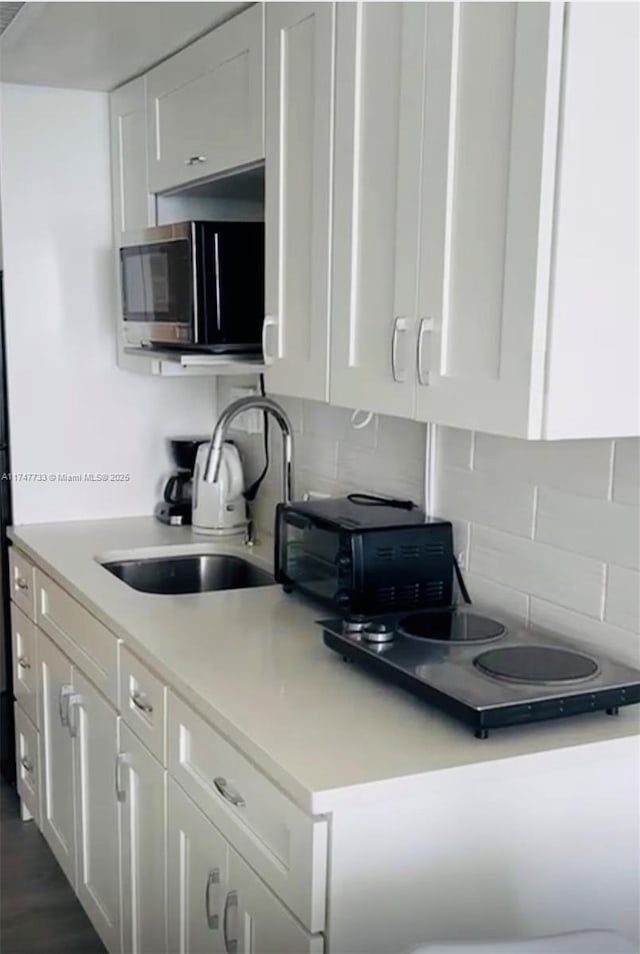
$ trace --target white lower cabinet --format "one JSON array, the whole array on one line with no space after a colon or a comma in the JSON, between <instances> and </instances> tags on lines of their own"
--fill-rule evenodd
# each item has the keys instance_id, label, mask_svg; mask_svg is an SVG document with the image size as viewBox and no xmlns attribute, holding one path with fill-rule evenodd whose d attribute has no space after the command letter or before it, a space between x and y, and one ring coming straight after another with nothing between
<instances>
[{"instance_id":1,"label":"white lower cabinet","mask_svg":"<svg viewBox=\"0 0 640 954\"><path fill-rule=\"evenodd\" d=\"M309 934L238 855L229 848L228 887L223 915L223 926L229 954L235 951L244 954L323 954L323 936Z\"/></svg>"},{"instance_id":2,"label":"white lower cabinet","mask_svg":"<svg viewBox=\"0 0 640 954\"><path fill-rule=\"evenodd\" d=\"M118 748L118 716L108 703L84 677L74 670L73 678L74 692L69 705L69 728L74 740L74 773L76 796L77 895L108 950L115 951L120 947L119 843L118 809L114 781L114 770Z\"/></svg>"},{"instance_id":3,"label":"white lower cabinet","mask_svg":"<svg viewBox=\"0 0 640 954\"><path fill-rule=\"evenodd\" d=\"M39 749L39 742L37 729L30 719L17 704L14 709L17 765L17 788L21 803L21 812L23 820L29 820L29 816L39 824L40 814Z\"/></svg>"},{"instance_id":4,"label":"white lower cabinet","mask_svg":"<svg viewBox=\"0 0 640 954\"><path fill-rule=\"evenodd\" d=\"M118 808L114 783L114 770L118 744L118 715L106 700L43 632L39 632L40 700L42 797L41 828L50 846L107 949L113 952L120 950L120 900Z\"/></svg>"},{"instance_id":5,"label":"white lower cabinet","mask_svg":"<svg viewBox=\"0 0 640 954\"><path fill-rule=\"evenodd\" d=\"M165 823L165 773L162 766L123 722L120 731L120 748L116 768L116 787L121 805L121 861L122 917L122 948L125 954L164 954L167 950L167 935L165 862L166 852Z\"/></svg>"},{"instance_id":6,"label":"white lower cabinet","mask_svg":"<svg viewBox=\"0 0 640 954\"><path fill-rule=\"evenodd\" d=\"M39 649L40 685L39 689L42 769L42 785L41 830L66 876L72 885L76 884L74 812L73 751L68 726L68 702L73 691L71 662L44 633L39 633Z\"/></svg>"},{"instance_id":7,"label":"white lower cabinet","mask_svg":"<svg viewBox=\"0 0 640 954\"><path fill-rule=\"evenodd\" d=\"M321 954L323 947L322 935L310 935L261 880L228 844L216 828L170 777L168 783L168 938L170 954L202 954L206 952L225 954Z\"/></svg>"}]
</instances>

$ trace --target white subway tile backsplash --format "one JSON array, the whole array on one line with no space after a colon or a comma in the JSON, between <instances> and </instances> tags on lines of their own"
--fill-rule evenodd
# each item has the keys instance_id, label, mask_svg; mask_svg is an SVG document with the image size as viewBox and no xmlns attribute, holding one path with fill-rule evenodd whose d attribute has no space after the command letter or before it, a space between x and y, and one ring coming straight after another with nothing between
<instances>
[{"instance_id":1,"label":"white subway tile backsplash","mask_svg":"<svg viewBox=\"0 0 640 954\"><path fill-rule=\"evenodd\" d=\"M406 457L411 457L423 463L425 457L426 425L404 419L385 416L379 416L377 423L376 449L382 456L395 458L398 464Z\"/></svg>"},{"instance_id":2,"label":"white subway tile backsplash","mask_svg":"<svg viewBox=\"0 0 640 954\"><path fill-rule=\"evenodd\" d=\"M548 544L609 563L614 562L627 567L640 568L640 526L637 509L626 505L540 488L535 533L535 539Z\"/></svg>"},{"instance_id":3,"label":"white subway tile backsplash","mask_svg":"<svg viewBox=\"0 0 640 954\"><path fill-rule=\"evenodd\" d=\"M470 561L471 572L529 594L594 617L599 617L604 573L604 564L598 561L490 528L473 525L471 534Z\"/></svg>"},{"instance_id":4,"label":"white subway tile backsplash","mask_svg":"<svg viewBox=\"0 0 640 954\"><path fill-rule=\"evenodd\" d=\"M336 441L328 437L303 433L294 437L294 462L297 469L304 469L326 479L337 480L338 445Z\"/></svg>"},{"instance_id":5,"label":"white subway tile backsplash","mask_svg":"<svg viewBox=\"0 0 640 954\"><path fill-rule=\"evenodd\" d=\"M604 617L607 622L640 635L640 573L611 564L608 568L605 599Z\"/></svg>"},{"instance_id":6,"label":"white subway tile backsplash","mask_svg":"<svg viewBox=\"0 0 640 954\"><path fill-rule=\"evenodd\" d=\"M450 467L439 467L436 484L436 497L439 515L493 527L526 537L530 536L534 504L534 489L524 484L507 480L495 474L486 474Z\"/></svg>"},{"instance_id":7,"label":"white subway tile backsplash","mask_svg":"<svg viewBox=\"0 0 640 954\"><path fill-rule=\"evenodd\" d=\"M376 444L377 420L374 414L369 424L363 428L354 428L351 423L353 411L313 401L303 401L302 406L302 429L305 434L316 435L347 443L352 447L374 448Z\"/></svg>"},{"instance_id":8,"label":"white subway tile backsplash","mask_svg":"<svg viewBox=\"0 0 640 954\"><path fill-rule=\"evenodd\" d=\"M509 613L524 622L528 617L529 596L520 591L475 574L467 572L464 577L473 605L489 613L499 614L500 612Z\"/></svg>"},{"instance_id":9,"label":"white subway tile backsplash","mask_svg":"<svg viewBox=\"0 0 640 954\"><path fill-rule=\"evenodd\" d=\"M424 459L421 461L409 455L401 457L387 457L372 449L351 446L341 442L338 447L338 481L351 489L366 490L384 494L390 494L405 498L409 498L422 505L424 501Z\"/></svg>"},{"instance_id":10,"label":"white subway tile backsplash","mask_svg":"<svg viewBox=\"0 0 640 954\"><path fill-rule=\"evenodd\" d=\"M640 439L631 438L616 440L614 444L613 500L621 503L640 508Z\"/></svg>"},{"instance_id":11,"label":"white subway tile backsplash","mask_svg":"<svg viewBox=\"0 0 640 954\"><path fill-rule=\"evenodd\" d=\"M551 603L532 597L530 608L530 619L533 624L586 644L636 666L640 664L640 636L623 629L585 616L581 613L571 611Z\"/></svg>"},{"instance_id":12,"label":"white subway tile backsplash","mask_svg":"<svg viewBox=\"0 0 640 954\"><path fill-rule=\"evenodd\" d=\"M472 433L459 429L444 427L438 427L436 433L436 456L438 468L452 466L468 469L471 465Z\"/></svg>"},{"instance_id":13,"label":"white subway tile backsplash","mask_svg":"<svg viewBox=\"0 0 640 954\"><path fill-rule=\"evenodd\" d=\"M554 441L539 442L513 439L478 433L475 437L474 468L481 471L498 472L505 478L593 497L606 498L608 493L610 462L610 442L602 440Z\"/></svg>"}]
</instances>

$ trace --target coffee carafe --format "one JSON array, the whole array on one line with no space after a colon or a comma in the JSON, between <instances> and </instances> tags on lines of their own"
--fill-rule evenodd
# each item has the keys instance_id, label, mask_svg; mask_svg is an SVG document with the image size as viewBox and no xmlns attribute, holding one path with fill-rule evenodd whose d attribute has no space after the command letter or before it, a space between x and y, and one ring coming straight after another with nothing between
<instances>
[{"instance_id":1,"label":"coffee carafe","mask_svg":"<svg viewBox=\"0 0 640 954\"><path fill-rule=\"evenodd\" d=\"M169 439L169 449L175 469L168 477L163 489L163 499L157 503L154 511L155 515L161 522L174 526L191 525L192 516L193 473L198 449L201 444L210 442L208 437L180 437Z\"/></svg>"}]
</instances>

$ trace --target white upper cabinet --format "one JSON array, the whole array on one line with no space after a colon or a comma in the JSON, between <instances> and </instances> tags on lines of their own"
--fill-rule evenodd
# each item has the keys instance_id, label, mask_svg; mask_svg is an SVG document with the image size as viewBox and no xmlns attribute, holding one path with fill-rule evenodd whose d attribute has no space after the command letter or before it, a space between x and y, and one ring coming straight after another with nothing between
<instances>
[{"instance_id":1,"label":"white upper cabinet","mask_svg":"<svg viewBox=\"0 0 640 954\"><path fill-rule=\"evenodd\" d=\"M149 190L147 168L147 126L146 117L145 78L141 77L110 93L111 151L111 161L115 244L118 245L121 232L143 229L155 223L154 202Z\"/></svg>"},{"instance_id":2,"label":"white upper cabinet","mask_svg":"<svg viewBox=\"0 0 640 954\"><path fill-rule=\"evenodd\" d=\"M263 111L263 4L258 4L224 24L147 73L149 141L149 181L152 192L161 192L189 182L264 160Z\"/></svg>"},{"instance_id":3,"label":"white upper cabinet","mask_svg":"<svg viewBox=\"0 0 640 954\"><path fill-rule=\"evenodd\" d=\"M520 436L540 436L549 265L553 233L554 172L557 149L562 66L563 8L561 4L429 4L427 38L422 187L422 214L418 308L419 334L417 417L439 423Z\"/></svg>"},{"instance_id":4,"label":"white upper cabinet","mask_svg":"<svg viewBox=\"0 0 640 954\"><path fill-rule=\"evenodd\" d=\"M293 3L266 4L266 192L265 215L266 271L264 346L268 389L276 393L320 400L328 399L329 295L335 4L331 3Z\"/></svg>"},{"instance_id":5,"label":"white upper cabinet","mask_svg":"<svg viewBox=\"0 0 640 954\"><path fill-rule=\"evenodd\" d=\"M333 264L330 399L334 403L409 417L413 416L416 289L424 43L426 5L409 3L339 3L337 23L335 146L332 260Z\"/></svg>"}]
</instances>

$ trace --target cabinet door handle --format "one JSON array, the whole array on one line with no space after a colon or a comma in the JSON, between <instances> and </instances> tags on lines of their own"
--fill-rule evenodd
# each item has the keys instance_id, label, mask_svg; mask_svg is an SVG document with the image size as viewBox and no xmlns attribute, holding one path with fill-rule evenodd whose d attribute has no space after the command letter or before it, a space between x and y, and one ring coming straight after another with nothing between
<instances>
[{"instance_id":1,"label":"cabinet door handle","mask_svg":"<svg viewBox=\"0 0 640 954\"><path fill-rule=\"evenodd\" d=\"M224 777L217 777L213 780L216 788L224 798L236 807L241 808L245 807L246 803L243 797L234 789L230 786Z\"/></svg>"},{"instance_id":2,"label":"cabinet door handle","mask_svg":"<svg viewBox=\"0 0 640 954\"><path fill-rule=\"evenodd\" d=\"M68 728L69 726L69 699L73 691L73 686L69 685L64 685L60 688L59 695L58 704L60 721L62 726Z\"/></svg>"},{"instance_id":3,"label":"cabinet door handle","mask_svg":"<svg viewBox=\"0 0 640 954\"><path fill-rule=\"evenodd\" d=\"M120 802L126 801L126 790L122 787L121 780L121 765L129 759L124 753L117 753L115 759L115 772L114 772L116 800Z\"/></svg>"},{"instance_id":4,"label":"cabinet door handle","mask_svg":"<svg viewBox=\"0 0 640 954\"><path fill-rule=\"evenodd\" d=\"M16 588L24 592L29 590L29 585L26 579L22 577L18 577L16 580Z\"/></svg>"},{"instance_id":5,"label":"cabinet door handle","mask_svg":"<svg viewBox=\"0 0 640 954\"><path fill-rule=\"evenodd\" d=\"M185 159L185 165L192 166L204 163L208 160L206 156L195 155Z\"/></svg>"},{"instance_id":6,"label":"cabinet door handle","mask_svg":"<svg viewBox=\"0 0 640 954\"><path fill-rule=\"evenodd\" d=\"M408 331L407 320L405 317L398 317L394 320L392 337L391 358L393 380L399 383L405 381L406 377L406 366L404 353L406 346L401 348L401 344L404 340Z\"/></svg>"},{"instance_id":7,"label":"cabinet door handle","mask_svg":"<svg viewBox=\"0 0 640 954\"><path fill-rule=\"evenodd\" d=\"M265 365L272 365L276 354L270 351L269 346L271 336L270 333L272 329L277 329L278 321L276 317L270 315L265 317L262 330L262 344L263 356Z\"/></svg>"},{"instance_id":8,"label":"cabinet door handle","mask_svg":"<svg viewBox=\"0 0 640 954\"><path fill-rule=\"evenodd\" d=\"M18 665L21 669L26 670L30 669L31 665L26 657L22 656L18 658Z\"/></svg>"},{"instance_id":9,"label":"cabinet door handle","mask_svg":"<svg viewBox=\"0 0 640 954\"><path fill-rule=\"evenodd\" d=\"M130 699L137 708L143 712L149 714L153 712L153 705L145 700L144 694L141 693L135 689L130 695Z\"/></svg>"},{"instance_id":10,"label":"cabinet door handle","mask_svg":"<svg viewBox=\"0 0 640 954\"><path fill-rule=\"evenodd\" d=\"M32 762L25 756L20 758L20 763L23 768L28 774L33 775L34 766Z\"/></svg>"},{"instance_id":11,"label":"cabinet door handle","mask_svg":"<svg viewBox=\"0 0 640 954\"><path fill-rule=\"evenodd\" d=\"M429 377L430 373L430 360L427 361L427 367L425 367L425 352L427 335L433 334L434 328L434 320L431 318L422 318L419 326L417 350L417 375L419 384L423 386L429 385L430 381Z\"/></svg>"},{"instance_id":12,"label":"cabinet door handle","mask_svg":"<svg viewBox=\"0 0 640 954\"><path fill-rule=\"evenodd\" d=\"M234 890L227 893L224 906L223 923L223 937L225 954L237 954L238 941L237 938L230 938L228 932L228 919L230 910L235 908L237 911L238 905L238 892Z\"/></svg>"},{"instance_id":13,"label":"cabinet door handle","mask_svg":"<svg viewBox=\"0 0 640 954\"><path fill-rule=\"evenodd\" d=\"M78 733L78 726L77 719L71 717L73 713L82 701L82 696L78 694L72 694L68 696L67 707L67 725L69 733L72 738L76 738Z\"/></svg>"},{"instance_id":14,"label":"cabinet door handle","mask_svg":"<svg viewBox=\"0 0 640 954\"><path fill-rule=\"evenodd\" d=\"M211 890L214 885L220 885L220 869L216 868L209 871L206 882L205 889L205 911L208 928L211 930L219 930L219 915L211 913Z\"/></svg>"}]
</instances>

